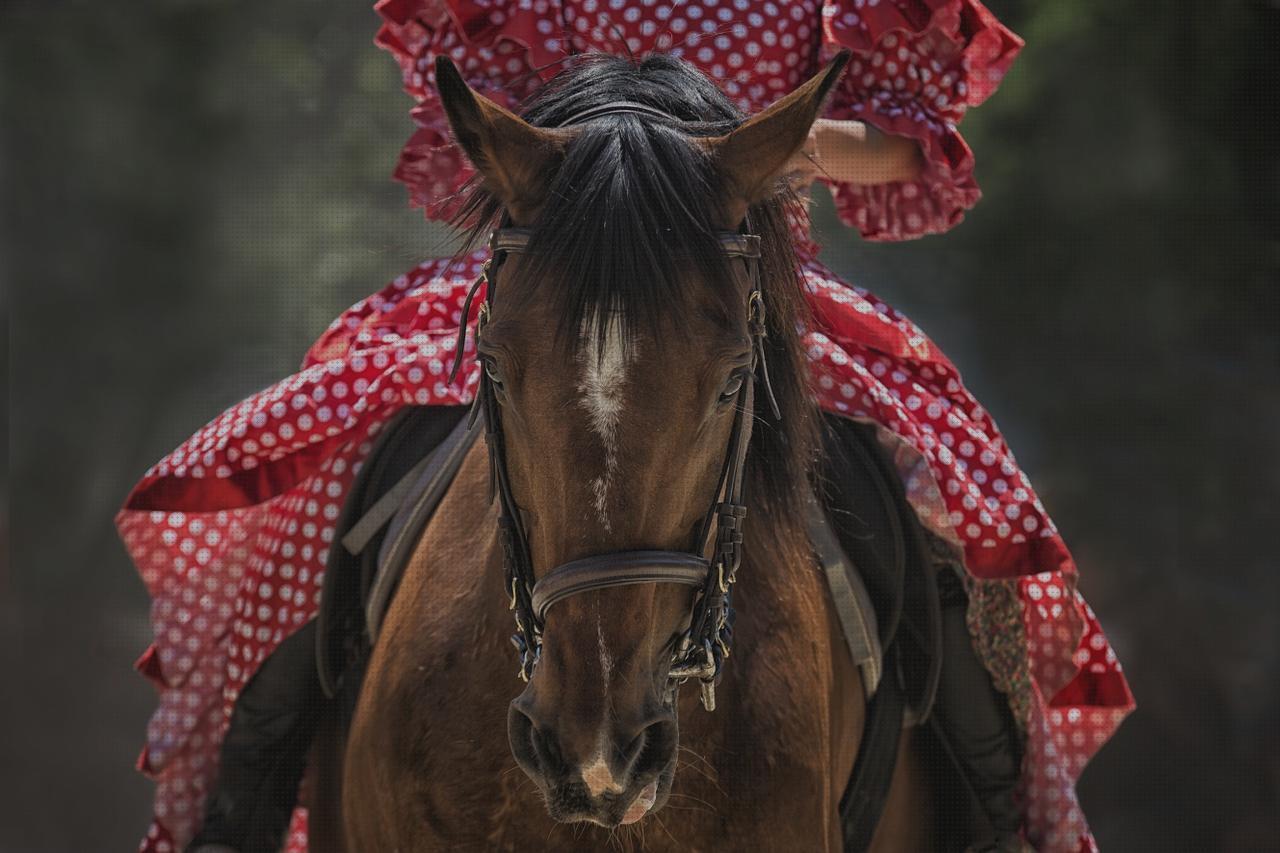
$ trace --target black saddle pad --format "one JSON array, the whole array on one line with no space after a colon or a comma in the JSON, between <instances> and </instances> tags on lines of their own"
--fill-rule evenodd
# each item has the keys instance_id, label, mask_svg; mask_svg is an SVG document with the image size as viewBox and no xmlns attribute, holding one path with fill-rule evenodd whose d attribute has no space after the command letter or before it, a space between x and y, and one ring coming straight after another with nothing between
<instances>
[{"instance_id":1,"label":"black saddle pad","mask_svg":"<svg viewBox=\"0 0 1280 853\"><path fill-rule=\"evenodd\" d=\"M923 529L905 497L901 479L877 441L875 427L835 415L824 415L824 462L820 471L820 488L839 540L861 575L875 608L882 648L895 647L906 701L919 722L928 717L936 689L942 654L939 599L931 559L926 548Z\"/></svg>"},{"instance_id":2,"label":"black saddle pad","mask_svg":"<svg viewBox=\"0 0 1280 853\"><path fill-rule=\"evenodd\" d=\"M344 673L365 658L370 648L363 607L377 572L377 558L386 529L380 529L356 555L343 548L342 541L351 529L383 495L404 478L409 471L443 441L468 411L467 407L414 406L404 410L388 423L354 482L338 520L327 564L317 622L317 662L322 686L329 696L337 695Z\"/></svg>"}]
</instances>

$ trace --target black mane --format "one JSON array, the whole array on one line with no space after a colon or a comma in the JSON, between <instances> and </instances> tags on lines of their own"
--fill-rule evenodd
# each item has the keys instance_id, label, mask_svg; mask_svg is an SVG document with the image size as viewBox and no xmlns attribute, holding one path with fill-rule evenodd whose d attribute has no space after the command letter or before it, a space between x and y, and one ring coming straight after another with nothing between
<instances>
[{"instance_id":1,"label":"black mane","mask_svg":"<svg viewBox=\"0 0 1280 853\"><path fill-rule=\"evenodd\" d=\"M733 294L730 261L719 246L715 224L721 217L721 183L711 163L687 138L727 134L745 119L731 101L692 65L669 55L653 54L637 60L592 53L557 75L525 107L522 118L538 127L559 127L578 113L618 101L641 103L673 116L678 123L636 114L613 114L588 122L569 146L533 232L528 259L534 281L551 283L540 297L555 300L559 319L557 337L576 346L585 327L605 333L608 318L620 322L624 341L644 332L657 338L662 325L685 316L688 265L726 300ZM748 473L750 501L795 519L817 445L816 411L809 394L798 331L805 318L801 276L787 217L788 207L799 203L793 193L781 187L777 195L749 209L750 230L761 237L761 276L768 317L766 356L783 422L774 424L759 399ZM476 179L466 189L455 224L465 228L474 246L502 221L503 207Z\"/></svg>"}]
</instances>

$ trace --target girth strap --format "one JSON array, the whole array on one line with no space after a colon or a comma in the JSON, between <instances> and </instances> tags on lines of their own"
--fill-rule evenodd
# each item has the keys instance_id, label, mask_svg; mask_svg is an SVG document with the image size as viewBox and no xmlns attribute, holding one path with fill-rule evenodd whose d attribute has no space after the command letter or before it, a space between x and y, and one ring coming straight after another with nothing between
<instances>
[{"instance_id":1,"label":"girth strap","mask_svg":"<svg viewBox=\"0 0 1280 853\"><path fill-rule=\"evenodd\" d=\"M562 600L581 593L615 587L651 583L673 583L691 586L702 586L710 570L708 561L691 553L653 550L621 552L614 554L595 555L561 565L539 580L534 587L532 595L533 610L540 621L545 620L549 607Z\"/></svg>"},{"instance_id":2,"label":"girth strap","mask_svg":"<svg viewBox=\"0 0 1280 853\"><path fill-rule=\"evenodd\" d=\"M377 501L341 538L341 546L354 556L362 553L371 540L398 513L414 491L414 485L436 457L434 452L425 456L418 462Z\"/></svg>"}]
</instances>

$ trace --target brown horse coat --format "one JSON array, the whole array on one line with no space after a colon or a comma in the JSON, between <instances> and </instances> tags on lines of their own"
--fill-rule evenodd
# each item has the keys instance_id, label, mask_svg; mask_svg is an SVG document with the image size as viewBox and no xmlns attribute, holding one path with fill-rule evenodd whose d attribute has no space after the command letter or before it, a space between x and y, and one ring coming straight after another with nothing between
<instances>
[{"instance_id":1,"label":"brown horse coat","mask_svg":"<svg viewBox=\"0 0 1280 853\"><path fill-rule=\"evenodd\" d=\"M487 450L476 445L420 542L388 614L346 744L332 745L345 758L318 789L334 791L333 774L341 774L341 802L323 803L317 811L341 811L344 823L313 822L315 851L600 850L611 846L658 851L735 850L841 850L838 802L849 779L863 719L862 685L842 638L817 564L783 565L757 550L748 553L739 587L736 652L725 672L718 710L710 715L698 706L696 690L684 690L680 700L682 758L668 806L640 823L612 832L596 826L555 824L547 815L537 788L516 769L506 739L506 707L520 691L508 643L510 616L505 607L493 512L487 503ZM873 851L935 850L925 783L906 737Z\"/></svg>"}]
</instances>

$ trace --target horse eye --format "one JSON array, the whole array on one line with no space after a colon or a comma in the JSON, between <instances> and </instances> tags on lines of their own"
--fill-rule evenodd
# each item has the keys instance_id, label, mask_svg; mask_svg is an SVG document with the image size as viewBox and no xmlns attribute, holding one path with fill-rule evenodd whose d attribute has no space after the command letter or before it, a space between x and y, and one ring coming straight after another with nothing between
<instances>
[{"instance_id":1,"label":"horse eye","mask_svg":"<svg viewBox=\"0 0 1280 853\"><path fill-rule=\"evenodd\" d=\"M740 373L732 376L723 390L719 400L722 402L728 402L736 398L742 387L744 382L744 376Z\"/></svg>"},{"instance_id":2,"label":"horse eye","mask_svg":"<svg viewBox=\"0 0 1280 853\"><path fill-rule=\"evenodd\" d=\"M496 387L501 388L503 385L503 380L495 362L491 359L484 360L484 370L489 379Z\"/></svg>"}]
</instances>

